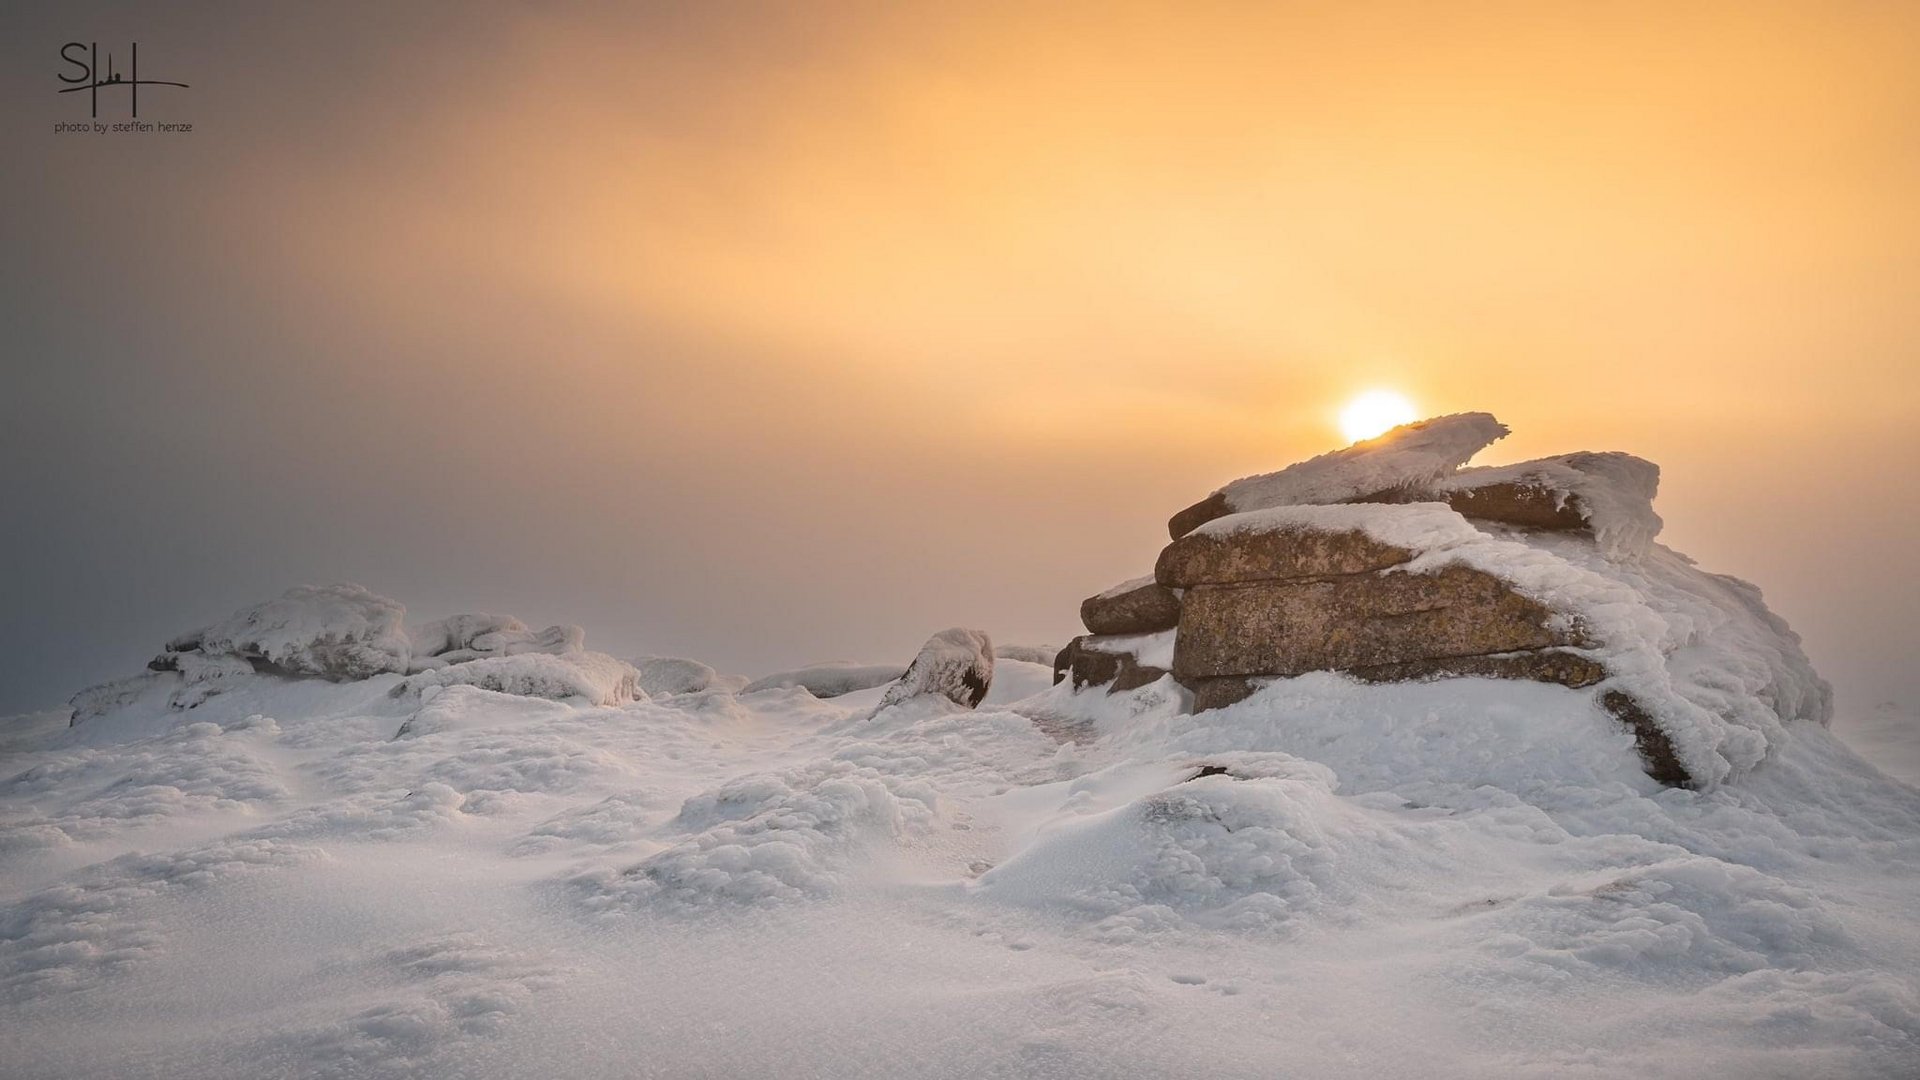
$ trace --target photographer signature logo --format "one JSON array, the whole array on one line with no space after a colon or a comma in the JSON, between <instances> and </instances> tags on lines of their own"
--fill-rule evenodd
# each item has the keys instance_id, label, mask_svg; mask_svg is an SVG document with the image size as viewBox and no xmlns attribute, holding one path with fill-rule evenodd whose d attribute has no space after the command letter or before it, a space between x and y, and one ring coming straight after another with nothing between
<instances>
[{"instance_id":1,"label":"photographer signature logo","mask_svg":"<svg viewBox=\"0 0 1920 1080\"><path fill-rule=\"evenodd\" d=\"M129 72L124 76L117 70L112 52L107 53L105 69L101 67L97 43L67 42L60 50L61 60L79 70L79 74L73 75L62 72L58 76L61 82L70 84L57 92L63 94L85 91L89 93L91 116L98 119L100 90L127 89L129 115L138 118L140 86L155 86L189 88L187 83L157 79L140 79L139 74L138 43L130 43Z\"/></svg>"}]
</instances>

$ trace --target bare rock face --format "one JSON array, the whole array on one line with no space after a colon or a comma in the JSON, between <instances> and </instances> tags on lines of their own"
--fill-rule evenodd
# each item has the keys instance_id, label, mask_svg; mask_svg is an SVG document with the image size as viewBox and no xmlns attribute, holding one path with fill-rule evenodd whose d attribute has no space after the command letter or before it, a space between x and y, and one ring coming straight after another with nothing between
<instances>
[{"instance_id":1,"label":"bare rock face","mask_svg":"<svg viewBox=\"0 0 1920 1080\"><path fill-rule=\"evenodd\" d=\"M1449 566L1431 574L1391 573L1356 574L1328 580L1255 582L1235 585L1200 585L1185 593L1173 669L1181 679L1244 675L1298 675L1309 671L1353 669L1580 644L1570 632L1554 629L1552 613L1493 576L1464 566Z\"/></svg>"},{"instance_id":2,"label":"bare rock face","mask_svg":"<svg viewBox=\"0 0 1920 1080\"><path fill-rule=\"evenodd\" d=\"M1544 485L1521 482L1503 482L1448 493L1447 502L1456 511L1469 518L1550 531L1569 531L1590 529L1589 515L1583 501L1578 496L1556 491Z\"/></svg>"},{"instance_id":3,"label":"bare rock face","mask_svg":"<svg viewBox=\"0 0 1920 1080\"><path fill-rule=\"evenodd\" d=\"M1064 651L1066 660L1065 675L1071 677L1076 688L1091 686L1106 686L1109 692L1123 692L1151 684L1168 674L1168 669L1143 662L1139 654L1127 646L1138 641L1137 637L1088 635L1074 639Z\"/></svg>"},{"instance_id":4,"label":"bare rock face","mask_svg":"<svg viewBox=\"0 0 1920 1080\"><path fill-rule=\"evenodd\" d=\"M1080 618L1090 633L1101 635L1120 635L1149 633L1172 629L1180 619L1180 601L1176 594L1149 576L1123 583L1082 602Z\"/></svg>"},{"instance_id":5,"label":"bare rock face","mask_svg":"<svg viewBox=\"0 0 1920 1080\"><path fill-rule=\"evenodd\" d=\"M1192 711L1197 713L1230 706L1239 703L1258 691L1266 680L1259 677L1230 676L1217 678L1193 678L1180 680L1192 695Z\"/></svg>"},{"instance_id":6,"label":"bare rock face","mask_svg":"<svg viewBox=\"0 0 1920 1080\"><path fill-rule=\"evenodd\" d=\"M1429 681L1440 679L1467 677L1515 679L1554 683L1576 689L1594 685L1608 677L1604 666L1590 656L1569 649L1546 648L1501 654L1430 658L1350 669L1346 673L1362 681L1382 682Z\"/></svg>"},{"instance_id":7,"label":"bare rock face","mask_svg":"<svg viewBox=\"0 0 1920 1080\"><path fill-rule=\"evenodd\" d=\"M1359 574L1384 569L1411 560L1411 551L1378 542L1359 530L1333 531L1304 528L1259 531L1195 532L1164 548L1155 567L1155 578L1163 587L1183 589L1201 585L1318 578Z\"/></svg>"},{"instance_id":8,"label":"bare rock face","mask_svg":"<svg viewBox=\"0 0 1920 1080\"><path fill-rule=\"evenodd\" d=\"M1173 515L1168 521L1168 530L1171 539L1178 540L1205 523L1236 512L1223 492L1214 492L1205 498Z\"/></svg>"},{"instance_id":9,"label":"bare rock face","mask_svg":"<svg viewBox=\"0 0 1920 1080\"><path fill-rule=\"evenodd\" d=\"M1602 707L1632 730L1637 748L1649 776L1663 784L1679 787L1694 787L1694 780L1680 762L1671 740L1658 724L1632 696L1618 690L1608 690L1599 697Z\"/></svg>"},{"instance_id":10,"label":"bare rock face","mask_svg":"<svg viewBox=\"0 0 1920 1080\"><path fill-rule=\"evenodd\" d=\"M976 708L987 694L993 676L994 654L991 640L984 632L962 628L952 628L933 635L898 680L887 689L876 711L925 695L938 695L969 708Z\"/></svg>"}]
</instances>

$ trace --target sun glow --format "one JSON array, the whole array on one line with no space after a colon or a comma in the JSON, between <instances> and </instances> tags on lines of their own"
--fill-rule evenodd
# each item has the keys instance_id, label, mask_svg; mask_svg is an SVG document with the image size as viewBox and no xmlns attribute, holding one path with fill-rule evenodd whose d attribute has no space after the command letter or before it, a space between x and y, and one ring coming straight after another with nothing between
<instances>
[{"instance_id":1,"label":"sun glow","mask_svg":"<svg viewBox=\"0 0 1920 1080\"><path fill-rule=\"evenodd\" d=\"M1384 390L1376 390L1363 393L1348 403L1339 415L1339 426L1343 436L1351 442L1358 442L1376 437L1395 427L1418 419L1416 408L1408 398L1396 392Z\"/></svg>"}]
</instances>

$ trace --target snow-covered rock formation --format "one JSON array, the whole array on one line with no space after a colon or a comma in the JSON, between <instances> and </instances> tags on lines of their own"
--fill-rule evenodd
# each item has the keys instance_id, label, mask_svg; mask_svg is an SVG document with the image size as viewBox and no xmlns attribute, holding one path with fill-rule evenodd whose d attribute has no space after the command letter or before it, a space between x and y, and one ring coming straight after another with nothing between
<instances>
[{"instance_id":1,"label":"snow-covered rock formation","mask_svg":"<svg viewBox=\"0 0 1920 1080\"><path fill-rule=\"evenodd\" d=\"M385 675L409 675L389 690L396 698L437 686L470 685L516 695L560 699L578 697L599 705L623 704L644 696L635 667L607 655L585 650L583 628L560 624L536 632L514 617L479 613L461 614L405 629L405 606L357 585L298 586L274 599L251 605L210 626L174 637L148 666L149 672L81 690L71 701L73 726L164 689L171 709L193 709L250 676L362 681Z\"/></svg>"},{"instance_id":2,"label":"snow-covered rock formation","mask_svg":"<svg viewBox=\"0 0 1920 1080\"><path fill-rule=\"evenodd\" d=\"M1697 569L1689 559L1653 542L1662 522L1651 507L1660 471L1651 463L1623 453L1580 453L1495 468L1458 469L1472 454L1508 431L1487 414L1463 414L1417 423L1274 473L1235 482L1175 516L1152 578L1135 579L1085 600L1081 616L1090 634L1072 642L1055 663L1061 677L1122 691L1150 684L1170 671L1201 711L1242 700L1276 679L1332 670L1369 682L1481 677L1530 679L1593 691L1595 705L1631 728L1649 773L1667 784L1708 787L1748 772L1781 742L1791 722L1827 723L1831 696L1785 623L1766 609L1753 585Z\"/></svg>"}]
</instances>

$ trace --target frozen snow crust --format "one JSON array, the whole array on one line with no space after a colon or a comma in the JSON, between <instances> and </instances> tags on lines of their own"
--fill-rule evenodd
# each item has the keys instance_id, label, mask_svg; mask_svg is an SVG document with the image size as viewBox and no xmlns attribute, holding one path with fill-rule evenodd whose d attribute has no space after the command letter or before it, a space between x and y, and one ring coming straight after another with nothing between
<instances>
[{"instance_id":1,"label":"frozen snow crust","mask_svg":"<svg viewBox=\"0 0 1920 1080\"><path fill-rule=\"evenodd\" d=\"M927 691L882 706L884 686L822 699L798 686L741 692L723 685L597 705L593 694L446 675L572 655L533 652L343 682L237 670L191 709L173 702L177 671L67 727L64 713L12 718L0 733L0 1071L9 1076L525 1076L565 1059L569 1075L1310 1076L1911 1076L1920 1064L1920 937L1910 913L1920 874L1920 792L1878 774L1820 725L1801 724L1739 781L1704 792L1660 787L1637 767L1630 734L1578 690L1490 678L1364 685L1330 672L1274 681L1242 703L1193 715L1171 678L1124 694L1052 684L1048 666L1002 657L978 709ZM986 641L938 634L923 673L973 670Z\"/></svg>"}]
</instances>

